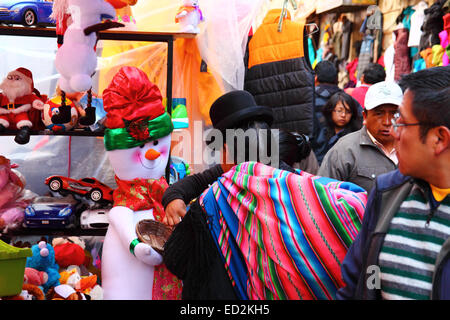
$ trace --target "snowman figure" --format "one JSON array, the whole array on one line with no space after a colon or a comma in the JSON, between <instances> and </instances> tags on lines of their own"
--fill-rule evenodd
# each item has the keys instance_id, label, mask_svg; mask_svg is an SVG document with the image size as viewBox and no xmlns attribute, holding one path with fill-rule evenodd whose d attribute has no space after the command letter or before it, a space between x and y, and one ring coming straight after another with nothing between
<instances>
[{"instance_id":1,"label":"snowman figure","mask_svg":"<svg viewBox=\"0 0 450 320\"><path fill-rule=\"evenodd\" d=\"M155 291L171 288L176 291L163 293L164 298L175 299L181 295L181 282L161 284L158 278L162 273L160 268L164 268L162 256L149 245L139 240L136 231L138 221L152 219L161 222L164 217L164 211L161 202L163 193L168 186L164 177L169 155L173 125L170 117L163 106L161 94L157 86L151 83L143 71L134 67L122 67L112 80L109 86L103 91L104 107L106 114L104 143L110 163L114 171L118 188L114 192L114 205L108 214L109 226L104 240L101 273L105 300L144 300L157 299L161 294ZM174 275L164 275L164 281L174 281Z\"/></svg>"},{"instance_id":2,"label":"snowman figure","mask_svg":"<svg viewBox=\"0 0 450 320\"><path fill-rule=\"evenodd\" d=\"M198 25L201 21L205 21L201 10L198 4L198 0L183 0L182 5L179 9L175 17L175 22L180 23L181 27L181 32L194 33L200 33L200 28L199 30Z\"/></svg>"}]
</instances>

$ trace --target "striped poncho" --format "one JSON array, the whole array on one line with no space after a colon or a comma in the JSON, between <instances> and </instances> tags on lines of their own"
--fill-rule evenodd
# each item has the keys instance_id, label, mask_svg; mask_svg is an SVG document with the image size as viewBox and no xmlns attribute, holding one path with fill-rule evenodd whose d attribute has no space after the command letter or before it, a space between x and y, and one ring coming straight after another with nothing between
<instances>
[{"instance_id":1,"label":"striped poncho","mask_svg":"<svg viewBox=\"0 0 450 320\"><path fill-rule=\"evenodd\" d=\"M199 200L206 213L211 233L220 252L232 284L240 299L334 299L337 289L343 285L339 269L349 247L359 231L367 199L366 191L353 184L314 176L305 172L291 173L253 162L247 162L234 167L203 193Z\"/></svg>"}]
</instances>

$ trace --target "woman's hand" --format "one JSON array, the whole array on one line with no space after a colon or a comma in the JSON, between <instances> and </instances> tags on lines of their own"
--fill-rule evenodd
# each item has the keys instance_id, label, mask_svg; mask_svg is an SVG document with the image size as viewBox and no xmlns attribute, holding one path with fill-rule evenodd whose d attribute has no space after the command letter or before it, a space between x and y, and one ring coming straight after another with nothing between
<instances>
[{"instance_id":1,"label":"woman's hand","mask_svg":"<svg viewBox=\"0 0 450 320\"><path fill-rule=\"evenodd\" d=\"M163 223L165 223L171 226L178 224L185 215L187 210L186 209L186 205L183 200L179 199L175 199L168 204L165 210L165 218L163 219Z\"/></svg>"}]
</instances>

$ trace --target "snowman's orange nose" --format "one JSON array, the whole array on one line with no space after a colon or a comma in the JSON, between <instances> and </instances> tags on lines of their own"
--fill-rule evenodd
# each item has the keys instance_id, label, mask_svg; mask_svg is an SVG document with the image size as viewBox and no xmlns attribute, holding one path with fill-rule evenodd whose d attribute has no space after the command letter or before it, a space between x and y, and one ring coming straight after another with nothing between
<instances>
[{"instance_id":1,"label":"snowman's orange nose","mask_svg":"<svg viewBox=\"0 0 450 320\"><path fill-rule=\"evenodd\" d=\"M161 154L157 151L153 149L150 149L146 152L145 157L145 158L149 160L153 160L157 159L160 155Z\"/></svg>"}]
</instances>

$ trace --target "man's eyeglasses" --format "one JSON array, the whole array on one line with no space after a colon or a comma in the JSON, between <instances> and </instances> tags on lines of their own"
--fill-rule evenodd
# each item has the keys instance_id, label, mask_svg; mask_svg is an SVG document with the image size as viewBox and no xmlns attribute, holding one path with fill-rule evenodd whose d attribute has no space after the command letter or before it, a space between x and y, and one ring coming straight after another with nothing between
<instances>
[{"instance_id":1,"label":"man's eyeglasses","mask_svg":"<svg viewBox=\"0 0 450 320\"><path fill-rule=\"evenodd\" d=\"M391 120L392 125L394 133L398 133L399 130L397 129L400 127L413 126L420 125L423 123L413 123L409 124L405 123L398 123L399 117L400 119L400 114L398 113L397 112Z\"/></svg>"}]
</instances>

